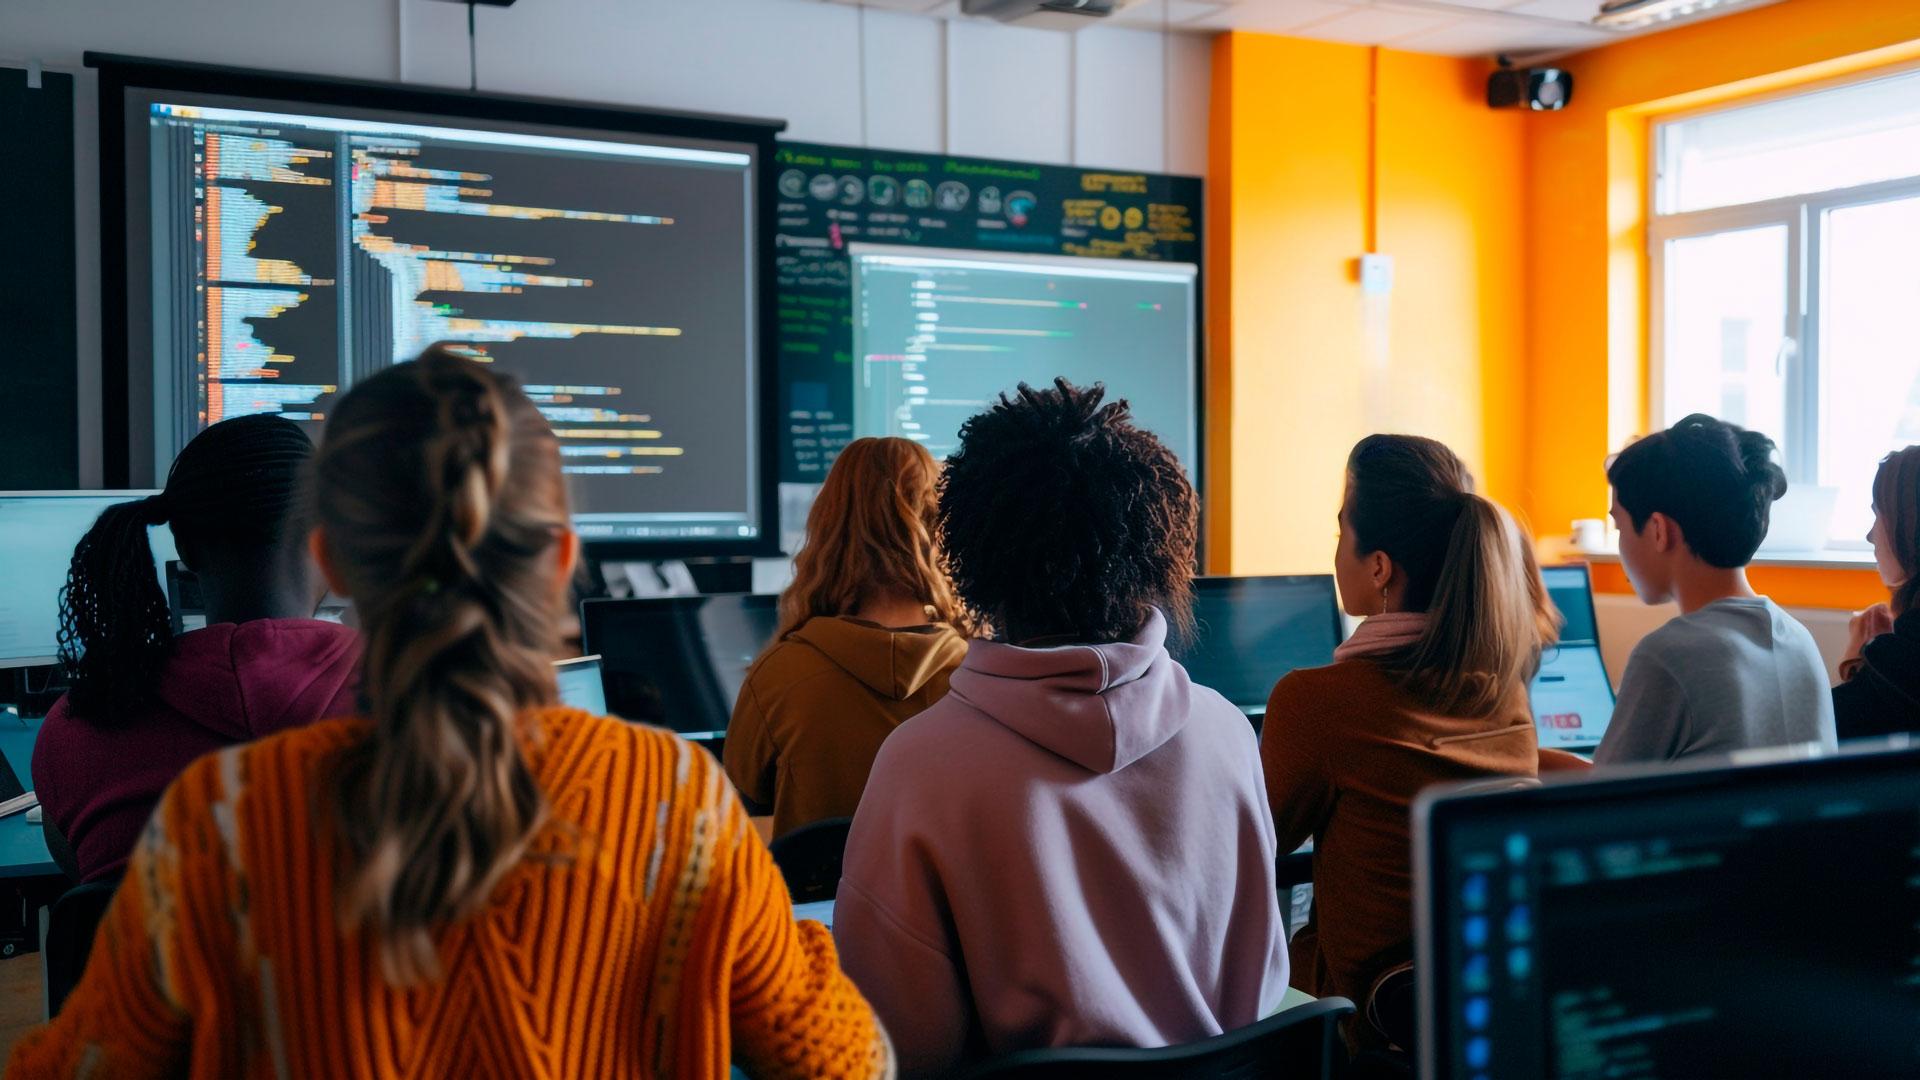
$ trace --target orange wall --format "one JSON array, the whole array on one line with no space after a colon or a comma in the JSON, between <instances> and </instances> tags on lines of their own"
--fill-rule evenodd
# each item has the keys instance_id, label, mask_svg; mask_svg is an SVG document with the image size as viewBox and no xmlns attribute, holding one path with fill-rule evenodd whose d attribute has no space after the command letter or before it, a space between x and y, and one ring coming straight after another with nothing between
<instances>
[{"instance_id":1,"label":"orange wall","mask_svg":"<svg viewBox=\"0 0 1920 1080\"><path fill-rule=\"evenodd\" d=\"M1527 145L1528 329L1524 452L1519 457L1525 505L1542 532L1561 532L1573 518L1604 516L1608 499L1602 464L1606 455L1646 427L1647 303L1646 201L1651 117L1920 57L1920 3L1915 0L1790 0L1778 4L1637 38L1555 61L1575 74L1574 101L1562 112L1529 116ZM1859 574L1799 571L1788 586L1805 602L1849 606L1860 591Z\"/></svg>"},{"instance_id":2,"label":"orange wall","mask_svg":"<svg viewBox=\"0 0 1920 1080\"><path fill-rule=\"evenodd\" d=\"M1484 65L1477 62L1235 32L1216 39L1208 213L1210 569L1237 573L1322 572L1330 561L1346 453L1359 437L1376 430L1413 431L1443 439L1461 451L1495 497L1512 501L1521 493L1524 413L1523 183L1525 117L1484 107ZM1394 289L1386 300L1363 297L1354 270L1371 237L1396 260Z\"/></svg>"}]
</instances>

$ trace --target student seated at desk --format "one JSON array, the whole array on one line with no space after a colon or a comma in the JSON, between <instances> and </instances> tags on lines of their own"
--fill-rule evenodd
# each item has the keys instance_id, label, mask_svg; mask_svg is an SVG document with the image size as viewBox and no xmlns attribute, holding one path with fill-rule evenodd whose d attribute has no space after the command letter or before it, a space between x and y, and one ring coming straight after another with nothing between
<instances>
[{"instance_id":1,"label":"student seated at desk","mask_svg":"<svg viewBox=\"0 0 1920 1080\"><path fill-rule=\"evenodd\" d=\"M834 915L847 969L881 1013L907 1075L941 1074L977 1055L1064 1045L1156 1046L1189 1042L1244 1026L1276 1010L1286 988L1286 959L1274 877L1275 840L1245 715L1215 692L1194 684L1165 648L1170 622L1189 622L1198 501L1178 461L1155 436L1133 425L1126 405L1059 380L1044 391L1026 387L965 423L943 479L939 524L958 594L999 632L999 640L974 640L946 698L900 726L883 744L852 826Z\"/></svg>"},{"instance_id":2,"label":"student seated at desk","mask_svg":"<svg viewBox=\"0 0 1920 1080\"><path fill-rule=\"evenodd\" d=\"M973 631L972 619L955 597L935 538L939 466L923 445L901 438L863 438L850 443L837 457L808 516L806 541L795 560L795 579L781 599L780 625L773 644L748 671L726 735L725 762L728 773L748 801L772 807L775 837L812 821L853 815L880 745L899 723L943 697Z\"/></svg>"},{"instance_id":3,"label":"student seated at desk","mask_svg":"<svg viewBox=\"0 0 1920 1080\"><path fill-rule=\"evenodd\" d=\"M107 508L77 546L61 601L61 648L72 689L51 708L36 742L32 767L50 849L67 873L84 882L119 876L162 791L191 761L208 752L353 710L357 637L341 625L311 618L326 589L308 556L298 483L314 447L300 426L278 417L254 414L216 423L190 441L175 461L161 494ZM209 625L175 638L167 600L156 576L147 529L170 524L182 561L197 574Z\"/></svg>"},{"instance_id":4,"label":"student seated at desk","mask_svg":"<svg viewBox=\"0 0 1920 1080\"><path fill-rule=\"evenodd\" d=\"M783 882L714 761L672 733L559 706L552 669L577 553L555 434L509 378L438 349L359 382L334 408L317 464L315 553L331 585L354 602L365 636L364 717L322 722L199 760L164 795L105 917L87 972L55 1021L17 1045L8 1075L182 1076L727 1077L730 1053L757 1079L884 1076L891 1054L869 1008L839 969L825 928L794 922Z\"/></svg>"},{"instance_id":5,"label":"student seated at desk","mask_svg":"<svg viewBox=\"0 0 1920 1080\"><path fill-rule=\"evenodd\" d=\"M1556 621L1529 544L1503 509L1474 493L1472 478L1452 450L1430 439L1378 434L1361 441L1350 454L1334 569L1345 610L1366 619L1328 667L1297 671L1282 679L1271 694L1260 749L1281 850L1314 839L1314 914L1291 941L1295 985L1317 996L1341 995L1364 1005L1377 977L1413 959L1410 809L1420 790L1437 783L1536 775L1540 751L1527 691L1542 649L1556 640Z\"/></svg>"},{"instance_id":6,"label":"student seated at desk","mask_svg":"<svg viewBox=\"0 0 1920 1080\"><path fill-rule=\"evenodd\" d=\"M1788 490L1784 471L1771 459L1775 446L1768 437L1698 413L1628 446L1608 465L1622 564L1639 598L1648 605L1675 602L1682 613L1638 643L1624 671L1612 720L1594 756L1595 766L1648 762L1807 742L1835 745L1834 707L1825 665L1806 627L1750 587L1745 570L1767 534L1772 504Z\"/></svg>"},{"instance_id":7,"label":"student seated at desk","mask_svg":"<svg viewBox=\"0 0 1920 1080\"><path fill-rule=\"evenodd\" d=\"M1890 454L1880 465L1873 486L1874 523L1869 536L1881 580L1891 591L1891 602L1868 608L1853 617L1847 654L1839 667L1843 681L1833 692L1837 736L1842 740L1881 736L1902 732L1920 732L1920 602L1920 515L1920 445Z\"/></svg>"}]
</instances>

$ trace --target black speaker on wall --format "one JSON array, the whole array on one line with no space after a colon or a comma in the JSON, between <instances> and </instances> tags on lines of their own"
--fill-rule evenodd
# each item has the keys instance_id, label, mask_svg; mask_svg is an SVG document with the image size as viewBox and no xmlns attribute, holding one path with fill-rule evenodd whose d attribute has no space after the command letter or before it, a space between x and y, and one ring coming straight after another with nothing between
<instances>
[{"instance_id":1,"label":"black speaker on wall","mask_svg":"<svg viewBox=\"0 0 1920 1080\"><path fill-rule=\"evenodd\" d=\"M1504 66L1489 76L1487 91L1487 104L1493 108L1525 108L1537 111L1557 111L1570 103L1573 90L1573 76L1565 70L1551 67L1515 68Z\"/></svg>"}]
</instances>

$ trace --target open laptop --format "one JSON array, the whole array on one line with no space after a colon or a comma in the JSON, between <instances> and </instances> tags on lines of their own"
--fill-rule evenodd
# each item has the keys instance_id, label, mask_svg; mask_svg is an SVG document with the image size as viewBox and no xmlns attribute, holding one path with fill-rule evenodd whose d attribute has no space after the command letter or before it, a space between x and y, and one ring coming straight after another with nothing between
<instances>
[{"instance_id":1,"label":"open laptop","mask_svg":"<svg viewBox=\"0 0 1920 1080\"><path fill-rule=\"evenodd\" d=\"M1334 578L1327 575L1253 577L1203 577L1194 579L1195 639L1175 654L1195 682L1219 692L1258 724L1275 684L1292 670L1329 665L1343 635Z\"/></svg>"},{"instance_id":2,"label":"open laptop","mask_svg":"<svg viewBox=\"0 0 1920 1080\"><path fill-rule=\"evenodd\" d=\"M554 662L556 682L560 699L563 704L599 716L608 715L608 708L603 679L601 658L595 654Z\"/></svg>"},{"instance_id":3,"label":"open laptop","mask_svg":"<svg viewBox=\"0 0 1920 1080\"><path fill-rule=\"evenodd\" d=\"M709 741L723 738L748 667L770 642L778 624L778 597L758 594L727 594L661 598L586 600L581 607L585 651L601 657L607 703L611 713L625 719L668 727L691 739Z\"/></svg>"},{"instance_id":4,"label":"open laptop","mask_svg":"<svg viewBox=\"0 0 1920 1080\"><path fill-rule=\"evenodd\" d=\"M1530 687L1531 704L1541 747L1588 753L1597 748L1610 723L1615 703L1614 690L1602 656L1589 571L1585 565L1546 567L1542 571L1550 598L1565 620L1559 644L1542 655L1541 667Z\"/></svg>"},{"instance_id":5,"label":"open laptop","mask_svg":"<svg viewBox=\"0 0 1920 1080\"><path fill-rule=\"evenodd\" d=\"M1504 1080L1523 1077L1920 1076L1920 754L1908 739L1872 748L1748 765L1656 766L1489 795L1430 790L1415 805L1415 902L1421 1071L1424 1080Z\"/></svg>"}]
</instances>

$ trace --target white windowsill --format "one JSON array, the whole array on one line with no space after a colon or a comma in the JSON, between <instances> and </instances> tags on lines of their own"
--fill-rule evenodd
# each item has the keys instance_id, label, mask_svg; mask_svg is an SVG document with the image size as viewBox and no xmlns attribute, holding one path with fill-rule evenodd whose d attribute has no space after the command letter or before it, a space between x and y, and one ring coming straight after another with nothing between
<instances>
[{"instance_id":1,"label":"white windowsill","mask_svg":"<svg viewBox=\"0 0 1920 1080\"><path fill-rule=\"evenodd\" d=\"M1767 567L1856 570L1874 568L1875 560L1871 550L1830 549L1823 551L1799 552L1762 552L1754 558L1752 565ZM1616 550L1591 551L1568 547L1566 557L1601 563L1619 563L1619 556Z\"/></svg>"}]
</instances>

